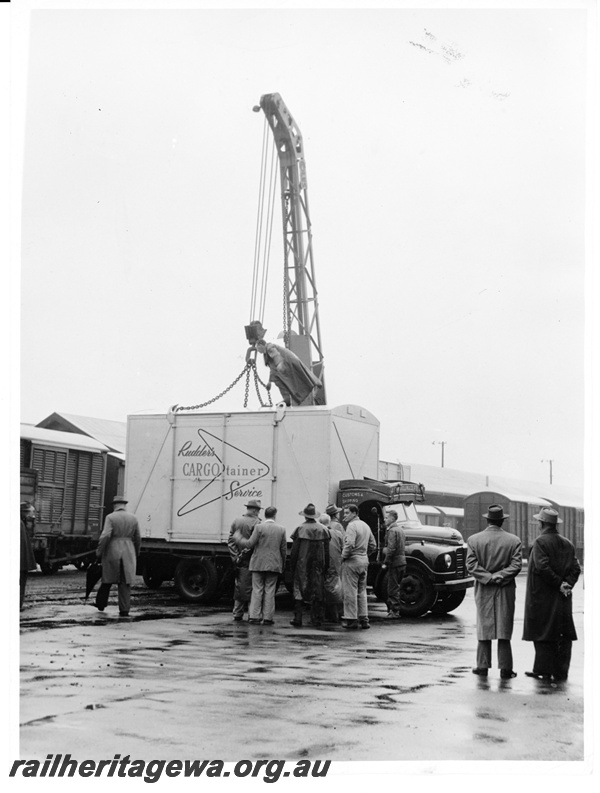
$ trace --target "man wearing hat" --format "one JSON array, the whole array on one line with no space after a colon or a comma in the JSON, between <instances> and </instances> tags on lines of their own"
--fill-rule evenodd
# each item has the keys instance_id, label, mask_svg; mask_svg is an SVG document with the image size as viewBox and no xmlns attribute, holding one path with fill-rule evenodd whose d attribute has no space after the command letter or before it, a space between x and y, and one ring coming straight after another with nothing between
<instances>
[{"instance_id":1,"label":"man wearing hat","mask_svg":"<svg viewBox=\"0 0 600 793\"><path fill-rule=\"evenodd\" d=\"M528 561L523 640L534 642L535 654L533 669L527 676L545 679L563 680L567 679L571 659L572 643L577 637L573 620L571 591L579 577L581 570L572 542L558 533L558 524L563 522L554 508L543 508L533 517L540 522L541 533L533 543Z\"/></svg>"},{"instance_id":2,"label":"man wearing hat","mask_svg":"<svg viewBox=\"0 0 600 793\"><path fill-rule=\"evenodd\" d=\"M311 615L310 620L312 625L318 626L322 625L325 597L325 575L329 565L329 530L317 520L318 514L314 504L310 503L299 514L305 518L305 522L295 529L292 535L292 546L290 556L290 565L293 577L293 592L295 603L295 612L291 624L298 627L302 626L303 602L310 603Z\"/></svg>"},{"instance_id":3,"label":"man wearing hat","mask_svg":"<svg viewBox=\"0 0 600 793\"><path fill-rule=\"evenodd\" d=\"M251 552L244 547L242 540L248 540L253 532L254 527L260 520L259 514L262 508L260 500L251 499L245 506L247 511L244 515L234 520L231 526L228 541L230 555L236 569L235 577L233 619L237 622L242 621L244 612L250 602L252 591L252 575L249 569L249 559Z\"/></svg>"},{"instance_id":4,"label":"man wearing hat","mask_svg":"<svg viewBox=\"0 0 600 793\"><path fill-rule=\"evenodd\" d=\"M487 514L482 516L488 521L485 529L469 538L466 562L468 571L476 579L474 592L477 614L477 635L478 641L475 674L486 677L491 666L491 641L498 640L498 663L501 679L509 679L514 677L511 641L514 619L516 584L515 579L522 567L522 551L520 538L503 529L503 522L510 516L504 513L502 505L494 504L489 506Z\"/></svg>"},{"instance_id":5,"label":"man wearing hat","mask_svg":"<svg viewBox=\"0 0 600 793\"><path fill-rule=\"evenodd\" d=\"M344 528L337 518L342 510L333 504L329 504L320 518L320 522L329 530L330 537L329 548L329 565L326 572L325 579L326 600L325 607L325 621L337 623L341 622L341 615L343 611L343 599L341 577L341 556L344 544Z\"/></svg>"},{"instance_id":6,"label":"man wearing hat","mask_svg":"<svg viewBox=\"0 0 600 793\"><path fill-rule=\"evenodd\" d=\"M95 606L103 612L108 602L111 585L118 584L118 602L120 617L126 617L130 613L131 585L134 580L141 543L141 538L138 520L134 514L126 511L127 499L118 495L113 499L114 511L106 517L103 530L100 536L96 553L101 560L102 568L102 582L96 595Z\"/></svg>"}]
</instances>

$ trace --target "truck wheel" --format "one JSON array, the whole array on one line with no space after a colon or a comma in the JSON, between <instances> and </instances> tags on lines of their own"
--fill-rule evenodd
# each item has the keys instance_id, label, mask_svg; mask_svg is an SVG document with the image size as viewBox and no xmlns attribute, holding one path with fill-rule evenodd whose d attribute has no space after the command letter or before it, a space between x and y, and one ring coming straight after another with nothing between
<instances>
[{"instance_id":1,"label":"truck wheel","mask_svg":"<svg viewBox=\"0 0 600 793\"><path fill-rule=\"evenodd\" d=\"M436 601L436 594L433 586L425 574L417 568L409 567L401 582L400 597L401 606L400 613L405 616L414 617L422 616L432 608Z\"/></svg>"},{"instance_id":2,"label":"truck wheel","mask_svg":"<svg viewBox=\"0 0 600 793\"><path fill-rule=\"evenodd\" d=\"M191 558L180 561L175 571L175 587L180 597L189 602L208 603L214 600L217 592L218 580L217 571L212 561L204 558Z\"/></svg>"},{"instance_id":3,"label":"truck wheel","mask_svg":"<svg viewBox=\"0 0 600 793\"><path fill-rule=\"evenodd\" d=\"M443 594L445 593L440 593L431 611L436 614L446 614L458 608L465 598L466 590L461 590L461 591Z\"/></svg>"},{"instance_id":4,"label":"truck wheel","mask_svg":"<svg viewBox=\"0 0 600 793\"><path fill-rule=\"evenodd\" d=\"M152 569L145 568L142 575L145 585L150 589L154 590L158 590L161 586L164 581L164 578L154 570Z\"/></svg>"}]
</instances>

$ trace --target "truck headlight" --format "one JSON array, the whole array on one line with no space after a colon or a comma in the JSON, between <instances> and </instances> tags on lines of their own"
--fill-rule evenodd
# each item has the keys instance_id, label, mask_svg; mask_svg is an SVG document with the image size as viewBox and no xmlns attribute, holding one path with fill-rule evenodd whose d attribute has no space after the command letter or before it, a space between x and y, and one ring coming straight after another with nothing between
<instances>
[{"instance_id":1,"label":"truck headlight","mask_svg":"<svg viewBox=\"0 0 600 793\"><path fill-rule=\"evenodd\" d=\"M444 562L446 566L447 569L450 569L452 565L452 556L449 554L444 554Z\"/></svg>"}]
</instances>

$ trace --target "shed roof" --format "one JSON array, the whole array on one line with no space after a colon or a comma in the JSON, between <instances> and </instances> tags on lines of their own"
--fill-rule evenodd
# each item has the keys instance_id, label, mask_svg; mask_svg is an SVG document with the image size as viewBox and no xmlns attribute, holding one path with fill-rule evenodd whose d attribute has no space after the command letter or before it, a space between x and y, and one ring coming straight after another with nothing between
<instances>
[{"instance_id":1,"label":"shed roof","mask_svg":"<svg viewBox=\"0 0 600 793\"><path fill-rule=\"evenodd\" d=\"M123 422L76 415L59 412L54 412L36 425L40 427L74 433L78 433L92 437L106 446L112 451L126 453L126 435L127 423Z\"/></svg>"},{"instance_id":2,"label":"shed roof","mask_svg":"<svg viewBox=\"0 0 600 793\"><path fill-rule=\"evenodd\" d=\"M107 446L88 436L72 432L66 432L42 428L28 424L20 424L20 438L42 444L95 452L108 452Z\"/></svg>"}]
</instances>

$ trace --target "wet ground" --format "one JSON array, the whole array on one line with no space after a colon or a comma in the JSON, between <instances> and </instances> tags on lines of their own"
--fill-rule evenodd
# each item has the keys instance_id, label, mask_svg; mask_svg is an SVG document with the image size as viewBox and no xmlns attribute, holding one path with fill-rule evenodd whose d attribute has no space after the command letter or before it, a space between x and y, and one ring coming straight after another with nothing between
<instances>
[{"instance_id":1,"label":"wet ground","mask_svg":"<svg viewBox=\"0 0 600 793\"><path fill-rule=\"evenodd\" d=\"M583 760L583 593L581 581L574 593L575 620L580 640L575 643L569 681L557 684L532 680L523 674L532 666L533 646L520 640L526 577L519 576L513 651L518 678L503 682L494 668L486 681L471 674L476 643L473 590L454 614L396 621L385 620L385 607L370 596L371 630L347 632L340 627L295 629L289 624L291 603L286 593L277 597L276 625L269 627L232 622L228 602L205 608L182 603L168 583L155 593L140 581L133 589L132 618L119 620L115 591L104 615L83 600L85 574L68 567L54 576L31 575L21 619L21 757L42 759L52 752L93 759L110 758L117 753L140 757L197 758L233 761L245 758L299 758L364 761L529 760Z\"/></svg>"}]
</instances>

